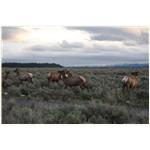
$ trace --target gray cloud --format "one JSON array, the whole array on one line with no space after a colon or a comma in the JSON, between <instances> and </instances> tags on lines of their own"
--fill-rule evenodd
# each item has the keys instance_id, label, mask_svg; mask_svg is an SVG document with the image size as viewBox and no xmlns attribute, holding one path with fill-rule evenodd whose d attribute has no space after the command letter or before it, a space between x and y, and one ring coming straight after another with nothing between
<instances>
[{"instance_id":1,"label":"gray cloud","mask_svg":"<svg viewBox=\"0 0 150 150\"><path fill-rule=\"evenodd\" d=\"M137 44L148 44L149 40L149 36L148 32L142 32L140 36L135 34L130 33L125 30L123 30L127 28L119 27L75 27L71 26L73 27L66 27L67 29L72 30L79 30L87 32L91 34L91 40L102 41L123 41L125 44L129 42L126 41L132 41Z\"/></svg>"},{"instance_id":2,"label":"gray cloud","mask_svg":"<svg viewBox=\"0 0 150 150\"><path fill-rule=\"evenodd\" d=\"M140 37L139 39L138 37L138 43L141 44L148 44L149 42L149 35L150 34L146 33L143 32Z\"/></svg>"},{"instance_id":3,"label":"gray cloud","mask_svg":"<svg viewBox=\"0 0 150 150\"><path fill-rule=\"evenodd\" d=\"M101 34L97 35L91 36L92 40L103 41L122 41L126 40L126 37L125 37L118 35L114 34L116 35L109 35L109 36L106 34Z\"/></svg>"},{"instance_id":4,"label":"gray cloud","mask_svg":"<svg viewBox=\"0 0 150 150\"><path fill-rule=\"evenodd\" d=\"M83 44L82 41L76 42L69 42L66 38L61 42L58 41L54 42L49 41L49 43L38 41L34 42L28 41L24 43L20 43L11 41L18 33L26 33L27 31L21 28L17 27L3 27L2 32L2 38L5 40L10 40L9 42L4 41L3 48L4 53L3 57L3 61L30 62L41 62L58 63L62 65L67 66L82 65L80 66L89 65L101 65L106 64L104 65L127 63L148 63L148 36L149 36L147 32L141 32L141 34L133 34L122 29L126 28L110 27L65 27L69 30L78 30L86 32L90 35L91 40L85 40ZM40 30L40 28L31 28L34 30ZM96 41L106 41L106 43L100 42ZM118 44L116 41L122 42Z\"/></svg>"},{"instance_id":5,"label":"gray cloud","mask_svg":"<svg viewBox=\"0 0 150 150\"><path fill-rule=\"evenodd\" d=\"M78 30L85 31L90 33L95 34L103 32L107 32L105 33L109 32L108 33L111 31L112 32L118 32L118 28L112 27L105 27L91 26L81 26L83 27L79 26L70 26L65 28L68 28L66 29L73 30ZM119 29L120 31L120 28Z\"/></svg>"},{"instance_id":6,"label":"gray cloud","mask_svg":"<svg viewBox=\"0 0 150 150\"><path fill-rule=\"evenodd\" d=\"M44 51L42 52L52 50L57 50L57 47L53 46L49 47L51 46L41 45L35 45L33 46L32 46L28 48L26 48L26 49L37 52L40 51Z\"/></svg>"},{"instance_id":7,"label":"gray cloud","mask_svg":"<svg viewBox=\"0 0 150 150\"><path fill-rule=\"evenodd\" d=\"M5 40L13 40L16 35L20 33L22 33L26 34L28 32L26 30L18 27L2 27L2 39Z\"/></svg>"},{"instance_id":8,"label":"gray cloud","mask_svg":"<svg viewBox=\"0 0 150 150\"><path fill-rule=\"evenodd\" d=\"M39 52L44 51L42 52L47 51L59 51L57 52L61 51L59 52L65 51L69 51L74 50L79 48L83 48L84 46L84 44L80 42L68 42L65 40L60 43L56 43L56 44L52 46L48 45L36 45L26 48L28 50Z\"/></svg>"},{"instance_id":9,"label":"gray cloud","mask_svg":"<svg viewBox=\"0 0 150 150\"><path fill-rule=\"evenodd\" d=\"M60 47L65 48L83 48L84 46L84 44L80 42L74 42L70 43L64 40L60 45Z\"/></svg>"}]
</instances>

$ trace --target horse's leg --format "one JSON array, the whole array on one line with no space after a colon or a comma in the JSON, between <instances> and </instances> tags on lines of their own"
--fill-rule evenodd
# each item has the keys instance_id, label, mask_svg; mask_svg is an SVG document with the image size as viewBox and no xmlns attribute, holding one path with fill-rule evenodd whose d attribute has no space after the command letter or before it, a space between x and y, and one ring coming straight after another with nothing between
<instances>
[{"instance_id":1,"label":"horse's leg","mask_svg":"<svg viewBox=\"0 0 150 150\"><path fill-rule=\"evenodd\" d=\"M58 80L57 83L60 87L61 85L60 80Z\"/></svg>"},{"instance_id":2,"label":"horse's leg","mask_svg":"<svg viewBox=\"0 0 150 150\"><path fill-rule=\"evenodd\" d=\"M122 92L125 94L126 89L126 85L124 83L122 86Z\"/></svg>"},{"instance_id":3,"label":"horse's leg","mask_svg":"<svg viewBox=\"0 0 150 150\"><path fill-rule=\"evenodd\" d=\"M33 85L33 81L31 77L30 81Z\"/></svg>"},{"instance_id":4,"label":"horse's leg","mask_svg":"<svg viewBox=\"0 0 150 150\"><path fill-rule=\"evenodd\" d=\"M84 89L84 87L81 83L80 88L80 89Z\"/></svg>"},{"instance_id":5,"label":"horse's leg","mask_svg":"<svg viewBox=\"0 0 150 150\"><path fill-rule=\"evenodd\" d=\"M52 79L50 78L48 78L48 83L49 85L52 81Z\"/></svg>"},{"instance_id":6,"label":"horse's leg","mask_svg":"<svg viewBox=\"0 0 150 150\"><path fill-rule=\"evenodd\" d=\"M5 82L3 80L2 82L2 86L4 89L5 85Z\"/></svg>"},{"instance_id":7,"label":"horse's leg","mask_svg":"<svg viewBox=\"0 0 150 150\"><path fill-rule=\"evenodd\" d=\"M19 81L21 85L23 81L20 79L19 80Z\"/></svg>"},{"instance_id":8,"label":"horse's leg","mask_svg":"<svg viewBox=\"0 0 150 150\"><path fill-rule=\"evenodd\" d=\"M89 92L89 86L85 83L84 82L79 85L81 89L87 89Z\"/></svg>"},{"instance_id":9,"label":"horse's leg","mask_svg":"<svg viewBox=\"0 0 150 150\"><path fill-rule=\"evenodd\" d=\"M64 89L67 89L68 86L66 85L65 84Z\"/></svg>"},{"instance_id":10,"label":"horse's leg","mask_svg":"<svg viewBox=\"0 0 150 150\"><path fill-rule=\"evenodd\" d=\"M84 89L85 87L88 91L89 89L89 88L87 84L85 83L83 83Z\"/></svg>"},{"instance_id":11,"label":"horse's leg","mask_svg":"<svg viewBox=\"0 0 150 150\"><path fill-rule=\"evenodd\" d=\"M49 84L50 81L49 78L47 78Z\"/></svg>"},{"instance_id":12,"label":"horse's leg","mask_svg":"<svg viewBox=\"0 0 150 150\"><path fill-rule=\"evenodd\" d=\"M58 80L55 81L58 86Z\"/></svg>"},{"instance_id":13,"label":"horse's leg","mask_svg":"<svg viewBox=\"0 0 150 150\"><path fill-rule=\"evenodd\" d=\"M123 83L122 87L122 91L124 94L124 88L125 88Z\"/></svg>"},{"instance_id":14,"label":"horse's leg","mask_svg":"<svg viewBox=\"0 0 150 150\"><path fill-rule=\"evenodd\" d=\"M128 93L130 88L127 86L125 90L125 94L127 94Z\"/></svg>"},{"instance_id":15,"label":"horse's leg","mask_svg":"<svg viewBox=\"0 0 150 150\"><path fill-rule=\"evenodd\" d=\"M128 85L124 84L123 87L123 93L126 95L128 92L128 88L129 90Z\"/></svg>"},{"instance_id":16,"label":"horse's leg","mask_svg":"<svg viewBox=\"0 0 150 150\"><path fill-rule=\"evenodd\" d=\"M139 85L138 83L136 87L138 90L140 86Z\"/></svg>"}]
</instances>

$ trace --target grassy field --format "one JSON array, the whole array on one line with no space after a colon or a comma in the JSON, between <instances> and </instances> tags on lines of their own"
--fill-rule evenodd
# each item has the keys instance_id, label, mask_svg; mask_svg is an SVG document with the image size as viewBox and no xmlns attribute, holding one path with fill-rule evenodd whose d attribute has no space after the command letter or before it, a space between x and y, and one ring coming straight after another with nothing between
<instances>
[{"instance_id":1,"label":"grassy field","mask_svg":"<svg viewBox=\"0 0 150 150\"><path fill-rule=\"evenodd\" d=\"M149 79L148 68L130 69L132 68L70 68L69 70L75 74L79 74L84 76L88 80L88 84L91 88L88 90L86 89L82 90L76 87L64 89L64 85L62 81L59 84L55 83L48 84L47 79L47 72L57 70L63 70L61 69L37 68L20 68L24 71L28 71L34 74L33 84L25 82L21 85L17 78L15 74L11 68L3 68L3 70L10 70L11 72L9 77L7 81L6 80L2 92L2 123L35 123L39 124L62 123L85 123L107 124L138 123L142 124L149 123ZM125 96L122 92L122 87L121 80L124 75L129 75L134 70L139 71L139 76L141 81L139 89L132 90L127 94Z\"/></svg>"}]
</instances>

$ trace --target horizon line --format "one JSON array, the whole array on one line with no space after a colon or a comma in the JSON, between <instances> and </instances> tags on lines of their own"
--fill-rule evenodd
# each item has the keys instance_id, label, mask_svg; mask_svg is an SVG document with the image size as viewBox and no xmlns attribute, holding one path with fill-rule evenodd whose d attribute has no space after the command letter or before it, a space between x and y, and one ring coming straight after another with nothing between
<instances>
[{"instance_id":1,"label":"horizon line","mask_svg":"<svg viewBox=\"0 0 150 150\"><path fill-rule=\"evenodd\" d=\"M109 64L95 64L81 65L69 65L71 66L66 65L62 65L58 63L54 63L53 61L53 63L45 62L2 62L2 64L8 63L9 64L15 63L18 64L33 64L31 63L35 64L33 63L38 64L54 64L59 65L63 67L111 67L115 66L113 67L117 66L121 66L136 65L148 65L149 67L149 62L145 63L123 63Z\"/></svg>"}]
</instances>

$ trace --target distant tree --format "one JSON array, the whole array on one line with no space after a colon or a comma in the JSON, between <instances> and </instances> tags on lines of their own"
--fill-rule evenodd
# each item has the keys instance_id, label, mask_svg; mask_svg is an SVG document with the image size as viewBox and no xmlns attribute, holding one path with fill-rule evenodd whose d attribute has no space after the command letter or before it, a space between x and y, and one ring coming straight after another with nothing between
<instances>
[{"instance_id":1,"label":"distant tree","mask_svg":"<svg viewBox=\"0 0 150 150\"><path fill-rule=\"evenodd\" d=\"M64 67L60 65L55 63L2 63L2 67L10 67L14 68L15 67L46 67L59 68L57 67L61 68Z\"/></svg>"}]
</instances>

